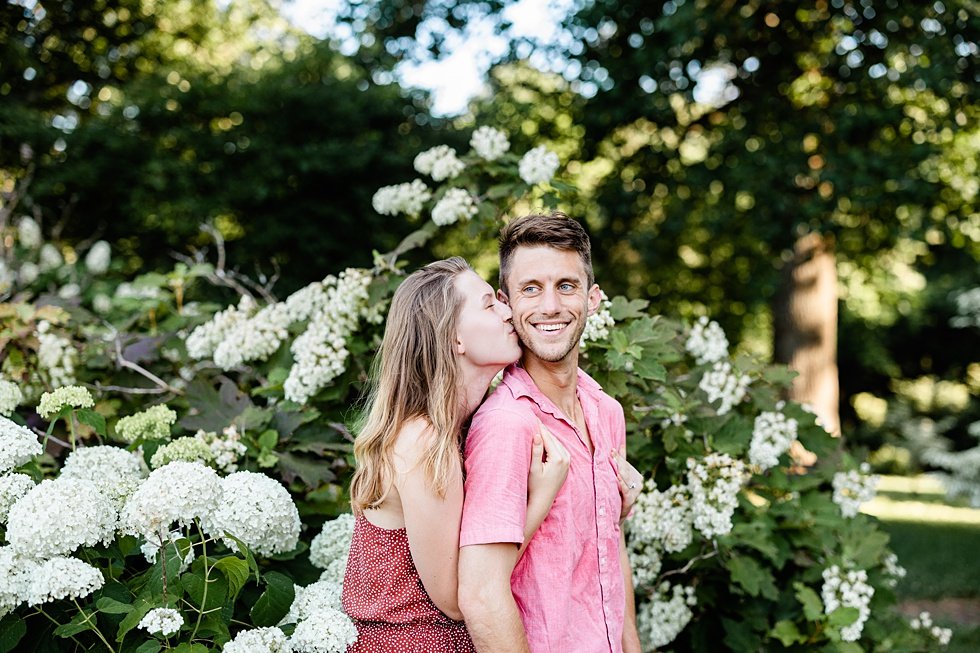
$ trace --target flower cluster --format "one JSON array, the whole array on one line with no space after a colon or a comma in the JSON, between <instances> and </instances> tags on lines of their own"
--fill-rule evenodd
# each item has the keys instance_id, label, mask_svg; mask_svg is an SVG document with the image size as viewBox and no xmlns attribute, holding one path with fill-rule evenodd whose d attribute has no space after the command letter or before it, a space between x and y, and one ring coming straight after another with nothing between
<instances>
[{"instance_id":1,"label":"flower cluster","mask_svg":"<svg viewBox=\"0 0 980 653\"><path fill-rule=\"evenodd\" d=\"M726 454L718 453L711 453L699 461L692 458L687 459L688 475L688 488L691 498L691 514L694 527L709 539L729 533L732 528L732 519L737 503L737 496L746 478L745 463Z\"/></svg>"},{"instance_id":2,"label":"flower cluster","mask_svg":"<svg viewBox=\"0 0 980 653\"><path fill-rule=\"evenodd\" d=\"M90 482L109 499L117 510L121 509L126 499L138 486L146 474L142 458L137 454L118 447L108 446L91 446L77 449L70 453L63 466L60 475L61 479L80 479Z\"/></svg>"},{"instance_id":3,"label":"flower cluster","mask_svg":"<svg viewBox=\"0 0 980 653\"><path fill-rule=\"evenodd\" d=\"M672 586L665 581L658 589L651 601L638 609L637 620L637 629L641 638L649 647L659 648L672 642L687 625L693 617L692 609L697 603L693 588L676 585Z\"/></svg>"},{"instance_id":4,"label":"flower cluster","mask_svg":"<svg viewBox=\"0 0 980 653\"><path fill-rule=\"evenodd\" d=\"M53 332L48 321L43 320L38 323L37 330L38 343L37 358L39 367L47 377L51 386L66 386L75 382L75 351L70 340Z\"/></svg>"},{"instance_id":5,"label":"flower cluster","mask_svg":"<svg viewBox=\"0 0 980 653\"><path fill-rule=\"evenodd\" d=\"M133 415L121 418L117 422L115 426L116 434L124 441L130 443L140 440L168 440L170 436L170 429L176 420L177 414L165 405L159 404Z\"/></svg>"},{"instance_id":6,"label":"flower cluster","mask_svg":"<svg viewBox=\"0 0 980 653\"><path fill-rule=\"evenodd\" d=\"M723 415L727 413L745 397L750 381L749 377L735 370L728 361L719 361L713 364L712 369L704 374L699 383L699 388L705 392L710 403L720 399L717 415Z\"/></svg>"},{"instance_id":7,"label":"flower cluster","mask_svg":"<svg viewBox=\"0 0 980 653\"><path fill-rule=\"evenodd\" d=\"M308 618L318 611L327 608L342 610L341 598L342 592L342 583L337 581L321 580L304 587L296 585L294 589L294 599L286 616L281 620L280 625L297 623Z\"/></svg>"},{"instance_id":8,"label":"flower cluster","mask_svg":"<svg viewBox=\"0 0 980 653\"><path fill-rule=\"evenodd\" d=\"M510 144L505 134L499 130L488 126L481 126L474 131L470 140L470 145L476 154L483 159L487 161L493 161L498 159L506 153L510 149Z\"/></svg>"},{"instance_id":9,"label":"flower cluster","mask_svg":"<svg viewBox=\"0 0 980 653\"><path fill-rule=\"evenodd\" d=\"M0 416L10 416L18 406L23 402L24 398L22 391L18 385L5 379L0 378Z\"/></svg>"},{"instance_id":10,"label":"flower cluster","mask_svg":"<svg viewBox=\"0 0 980 653\"><path fill-rule=\"evenodd\" d=\"M169 637L177 633L183 625L184 621L183 617L179 611L171 608L155 608L146 613L137 626L152 634L160 633L165 637Z\"/></svg>"},{"instance_id":11,"label":"flower cluster","mask_svg":"<svg viewBox=\"0 0 980 653\"><path fill-rule=\"evenodd\" d=\"M0 546L0 577L4 582L0 583L0 616L4 615L26 600L31 581L38 567L38 563L18 552L9 546Z\"/></svg>"},{"instance_id":12,"label":"flower cluster","mask_svg":"<svg viewBox=\"0 0 980 653\"><path fill-rule=\"evenodd\" d=\"M87 254L84 261L86 267L91 274L96 275L102 275L108 270L111 259L111 247L107 241L99 240L92 245Z\"/></svg>"},{"instance_id":13,"label":"flower cluster","mask_svg":"<svg viewBox=\"0 0 980 653\"><path fill-rule=\"evenodd\" d=\"M194 437L181 437L160 447L155 451L150 460L150 468L157 469L176 461L200 462L206 465L212 465L214 458L210 448L204 441Z\"/></svg>"},{"instance_id":14,"label":"flower cluster","mask_svg":"<svg viewBox=\"0 0 980 653\"><path fill-rule=\"evenodd\" d=\"M693 539L691 498L685 485L675 485L663 492L659 491L651 479L647 484L647 490L638 497L632 518L628 522L632 541L637 547L647 544L655 544L670 552L679 552L686 548Z\"/></svg>"},{"instance_id":15,"label":"flower cluster","mask_svg":"<svg viewBox=\"0 0 980 653\"><path fill-rule=\"evenodd\" d=\"M711 321L706 317L702 316L693 326L685 343L685 348L696 360L697 364L712 363L718 361L728 356L729 343L723 330L717 322Z\"/></svg>"},{"instance_id":16,"label":"flower cluster","mask_svg":"<svg viewBox=\"0 0 980 653\"><path fill-rule=\"evenodd\" d=\"M461 188L449 188L433 208L431 214L433 222L440 226L445 226L461 220L467 220L477 214L477 206L475 200L469 192Z\"/></svg>"},{"instance_id":17,"label":"flower cluster","mask_svg":"<svg viewBox=\"0 0 980 653\"><path fill-rule=\"evenodd\" d=\"M832 499L840 508L842 514L846 517L854 517L859 511L862 504L874 499L879 478L875 475L870 475L870 466L866 463L862 463L859 470L853 470L845 472L839 472L834 475L832 483L833 487Z\"/></svg>"},{"instance_id":18,"label":"flower cluster","mask_svg":"<svg viewBox=\"0 0 980 653\"><path fill-rule=\"evenodd\" d=\"M298 511L285 487L274 479L264 474L242 471L231 474L221 480L222 501L202 520L207 531L222 538L227 546L233 549L236 544L224 534L230 534L244 542L251 550L260 555L269 556L292 551L298 542L300 523Z\"/></svg>"},{"instance_id":19,"label":"flower cluster","mask_svg":"<svg viewBox=\"0 0 980 653\"><path fill-rule=\"evenodd\" d=\"M907 576L907 570L899 564L898 556L894 553L890 552L883 558L883 564L886 577L885 585L894 588L903 577Z\"/></svg>"},{"instance_id":20,"label":"flower cluster","mask_svg":"<svg viewBox=\"0 0 980 653\"><path fill-rule=\"evenodd\" d=\"M764 411L755 418L748 456L751 463L765 470L777 465L779 456L786 452L797 437L798 429L797 421L779 412Z\"/></svg>"},{"instance_id":21,"label":"flower cluster","mask_svg":"<svg viewBox=\"0 0 980 653\"><path fill-rule=\"evenodd\" d=\"M0 417L0 473L5 473L17 468L41 453L42 447L33 433L29 430L4 417Z\"/></svg>"},{"instance_id":22,"label":"flower cluster","mask_svg":"<svg viewBox=\"0 0 980 653\"><path fill-rule=\"evenodd\" d=\"M559 166L559 157L545 146L538 146L527 152L519 161L518 170L520 178L530 186L549 182L554 176Z\"/></svg>"},{"instance_id":23,"label":"flower cluster","mask_svg":"<svg viewBox=\"0 0 980 653\"><path fill-rule=\"evenodd\" d=\"M414 160L414 167L419 173L431 176L434 181L441 181L454 178L460 174L465 168L465 164L458 158L454 149L446 145L439 145L418 154Z\"/></svg>"},{"instance_id":24,"label":"flower cluster","mask_svg":"<svg viewBox=\"0 0 980 653\"><path fill-rule=\"evenodd\" d=\"M333 379L344 371L348 354L346 343L348 337L355 330L368 299L368 286L371 280L370 272L360 269L348 268L335 279L331 277L323 281L325 285L329 284L325 306L312 317L305 332L292 341L291 349L295 361L284 384L284 392L287 399L302 404Z\"/></svg>"},{"instance_id":25,"label":"flower cluster","mask_svg":"<svg viewBox=\"0 0 980 653\"><path fill-rule=\"evenodd\" d=\"M43 418L47 419L56 414L65 407L89 408L95 405L90 392L86 388L79 386L63 386L53 391L43 393L37 408L37 413Z\"/></svg>"},{"instance_id":26,"label":"flower cluster","mask_svg":"<svg viewBox=\"0 0 980 653\"><path fill-rule=\"evenodd\" d=\"M77 558L58 556L44 561L31 570L31 580L23 598L28 605L34 606L66 598L73 599L87 596L102 587L104 583L104 577L99 569Z\"/></svg>"},{"instance_id":27,"label":"flower cluster","mask_svg":"<svg viewBox=\"0 0 980 653\"><path fill-rule=\"evenodd\" d=\"M382 215L391 215L404 214L410 216L417 216L421 213L424 203L430 200L432 196L431 192L421 180L417 179L409 183L386 186L377 190L372 199L372 205L375 211Z\"/></svg>"},{"instance_id":28,"label":"flower cluster","mask_svg":"<svg viewBox=\"0 0 980 653\"><path fill-rule=\"evenodd\" d=\"M601 301L598 310L592 315L587 318L585 328L580 340L580 348L585 349L587 342L601 341L609 337L609 329L615 325L615 321L610 312L611 303L605 293L601 291Z\"/></svg>"},{"instance_id":29,"label":"flower cluster","mask_svg":"<svg viewBox=\"0 0 980 653\"><path fill-rule=\"evenodd\" d=\"M10 509L17 501L28 493L35 485L33 479L25 474L13 473L0 474L0 523L5 523Z\"/></svg>"},{"instance_id":30,"label":"flower cluster","mask_svg":"<svg viewBox=\"0 0 980 653\"><path fill-rule=\"evenodd\" d=\"M214 363L223 370L229 371L242 363L259 360L265 360L277 350L288 335L288 328L292 320L284 302L279 302L265 306L249 318L238 320L227 329L222 340L215 349L213 355Z\"/></svg>"},{"instance_id":31,"label":"flower cluster","mask_svg":"<svg viewBox=\"0 0 980 653\"><path fill-rule=\"evenodd\" d=\"M62 266L64 262L63 257L57 247L50 243L44 243L41 247L39 254L39 265L42 271L46 272L55 270Z\"/></svg>"},{"instance_id":32,"label":"flower cluster","mask_svg":"<svg viewBox=\"0 0 980 653\"><path fill-rule=\"evenodd\" d=\"M213 464L217 470L229 474L237 471L239 458L246 453L247 447L240 441L241 437L235 425L231 425L223 429L221 434L200 430L195 433L194 437L206 445L210 452Z\"/></svg>"},{"instance_id":33,"label":"flower cluster","mask_svg":"<svg viewBox=\"0 0 980 653\"><path fill-rule=\"evenodd\" d=\"M14 550L32 558L48 558L70 554L79 547L111 542L114 537L117 521L117 512L111 501L90 481L74 478L46 479L32 488L10 508L7 519L7 540Z\"/></svg>"},{"instance_id":34,"label":"flower cluster","mask_svg":"<svg viewBox=\"0 0 980 653\"><path fill-rule=\"evenodd\" d=\"M188 355L192 358L198 360L212 356L215 350L225 338L226 334L237 324L247 318L255 308L255 301L250 296L242 296L237 306L230 306L214 315L209 321L195 328L185 339Z\"/></svg>"},{"instance_id":35,"label":"flower cluster","mask_svg":"<svg viewBox=\"0 0 980 653\"><path fill-rule=\"evenodd\" d=\"M152 472L127 500L120 515L120 531L140 536L149 541L168 534L172 524L176 523L183 527L190 525L195 519L204 520L219 503L222 495L220 479L214 471L198 462L173 462Z\"/></svg>"},{"instance_id":36,"label":"flower cluster","mask_svg":"<svg viewBox=\"0 0 980 653\"><path fill-rule=\"evenodd\" d=\"M841 640L846 641L857 641L860 637L864 624L870 615L870 602L875 590L868 582L867 572L859 569L845 572L836 564L822 572L823 582L821 590L821 595L824 605L825 614L830 614L841 607L848 607L858 609L859 615L855 621L841 629Z\"/></svg>"},{"instance_id":37,"label":"flower cluster","mask_svg":"<svg viewBox=\"0 0 980 653\"><path fill-rule=\"evenodd\" d=\"M297 653L345 653L350 645L357 641L357 630L350 618L340 610L325 607L314 612L305 619L299 622L289 640L293 650Z\"/></svg>"},{"instance_id":38,"label":"flower cluster","mask_svg":"<svg viewBox=\"0 0 980 653\"><path fill-rule=\"evenodd\" d=\"M42 245L43 238L41 229L37 222L28 216L23 216L19 221L17 227L18 235L18 239L21 246L27 249L36 249Z\"/></svg>"},{"instance_id":39,"label":"flower cluster","mask_svg":"<svg viewBox=\"0 0 980 653\"><path fill-rule=\"evenodd\" d=\"M293 649L287 637L279 627L264 627L241 631L222 648L223 653L292 653Z\"/></svg>"},{"instance_id":40,"label":"flower cluster","mask_svg":"<svg viewBox=\"0 0 980 653\"><path fill-rule=\"evenodd\" d=\"M927 630L940 646L946 646L950 643L952 636L952 630L948 628L942 628L933 624L931 615L928 611L923 611L916 617L910 620L910 627L914 630Z\"/></svg>"},{"instance_id":41,"label":"flower cluster","mask_svg":"<svg viewBox=\"0 0 980 653\"><path fill-rule=\"evenodd\" d=\"M354 526L354 518L352 514L345 513L332 520L325 522L320 533L311 541L309 556L311 564L316 567L325 570L321 575L321 580L332 581L338 583L342 582L346 567Z\"/></svg>"}]
</instances>

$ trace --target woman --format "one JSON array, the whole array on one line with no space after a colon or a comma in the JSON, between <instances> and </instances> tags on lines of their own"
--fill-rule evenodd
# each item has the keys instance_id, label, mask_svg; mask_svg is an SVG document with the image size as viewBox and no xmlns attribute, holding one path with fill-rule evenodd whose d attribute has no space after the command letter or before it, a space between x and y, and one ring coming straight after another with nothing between
<instances>
[{"instance_id":1,"label":"woman","mask_svg":"<svg viewBox=\"0 0 980 653\"><path fill-rule=\"evenodd\" d=\"M351 485L351 501L356 520L342 595L344 609L358 627L358 640L348 653L470 652L474 650L457 604L458 539L463 499L461 435L467 421L480 404L493 378L502 368L518 359L521 353L508 305L498 302L492 289L459 256L430 264L408 276L394 293L378 357L367 417L353 445L357 466ZM542 522L567 473L569 454L543 427L534 442L530 467L526 543Z\"/></svg>"}]
</instances>

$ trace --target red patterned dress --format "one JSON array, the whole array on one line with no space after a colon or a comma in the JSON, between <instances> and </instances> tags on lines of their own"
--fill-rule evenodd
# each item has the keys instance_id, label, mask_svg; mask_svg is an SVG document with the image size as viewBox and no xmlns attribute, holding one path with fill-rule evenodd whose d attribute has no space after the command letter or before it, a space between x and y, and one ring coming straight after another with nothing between
<instances>
[{"instance_id":1,"label":"red patterned dress","mask_svg":"<svg viewBox=\"0 0 980 653\"><path fill-rule=\"evenodd\" d=\"M427 595L411 556L405 529L385 529L372 524L361 514L356 517L349 558L344 578L342 598L343 607L358 629L358 641L348 649L348 653L476 653L464 623L451 619L441 612Z\"/></svg>"}]
</instances>

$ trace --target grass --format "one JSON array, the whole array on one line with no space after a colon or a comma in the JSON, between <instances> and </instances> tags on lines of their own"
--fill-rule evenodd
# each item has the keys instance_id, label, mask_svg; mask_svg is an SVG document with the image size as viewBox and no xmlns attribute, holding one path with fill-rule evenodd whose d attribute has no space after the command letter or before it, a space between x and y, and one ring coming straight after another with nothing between
<instances>
[{"instance_id":1,"label":"grass","mask_svg":"<svg viewBox=\"0 0 980 653\"><path fill-rule=\"evenodd\" d=\"M882 527L891 537L891 546L908 573L896 589L900 601L927 599L960 598L976 599L980 605L980 510L948 501L939 482L927 476L911 477L886 477L881 478L878 497L864 507L864 511L879 518ZM953 639L945 653L975 653L980 650L980 623L968 624L958 623L940 614L932 614L936 624L954 629Z\"/></svg>"}]
</instances>

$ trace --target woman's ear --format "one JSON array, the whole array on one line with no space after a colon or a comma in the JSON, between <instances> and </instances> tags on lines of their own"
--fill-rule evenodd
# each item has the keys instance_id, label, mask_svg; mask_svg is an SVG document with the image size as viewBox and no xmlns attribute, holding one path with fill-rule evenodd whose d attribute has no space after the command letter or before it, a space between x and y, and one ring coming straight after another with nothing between
<instances>
[{"instance_id":1,"label":"woman's ear","mask_svg":"<svg viewBox=\"0 0 980 653\"><path fill-rule=\"evenodd\" d=\"M465 355L465 348L464 344L457 333L456 340L456 351L457 355Z\"/></svg>"}]
</instances>

